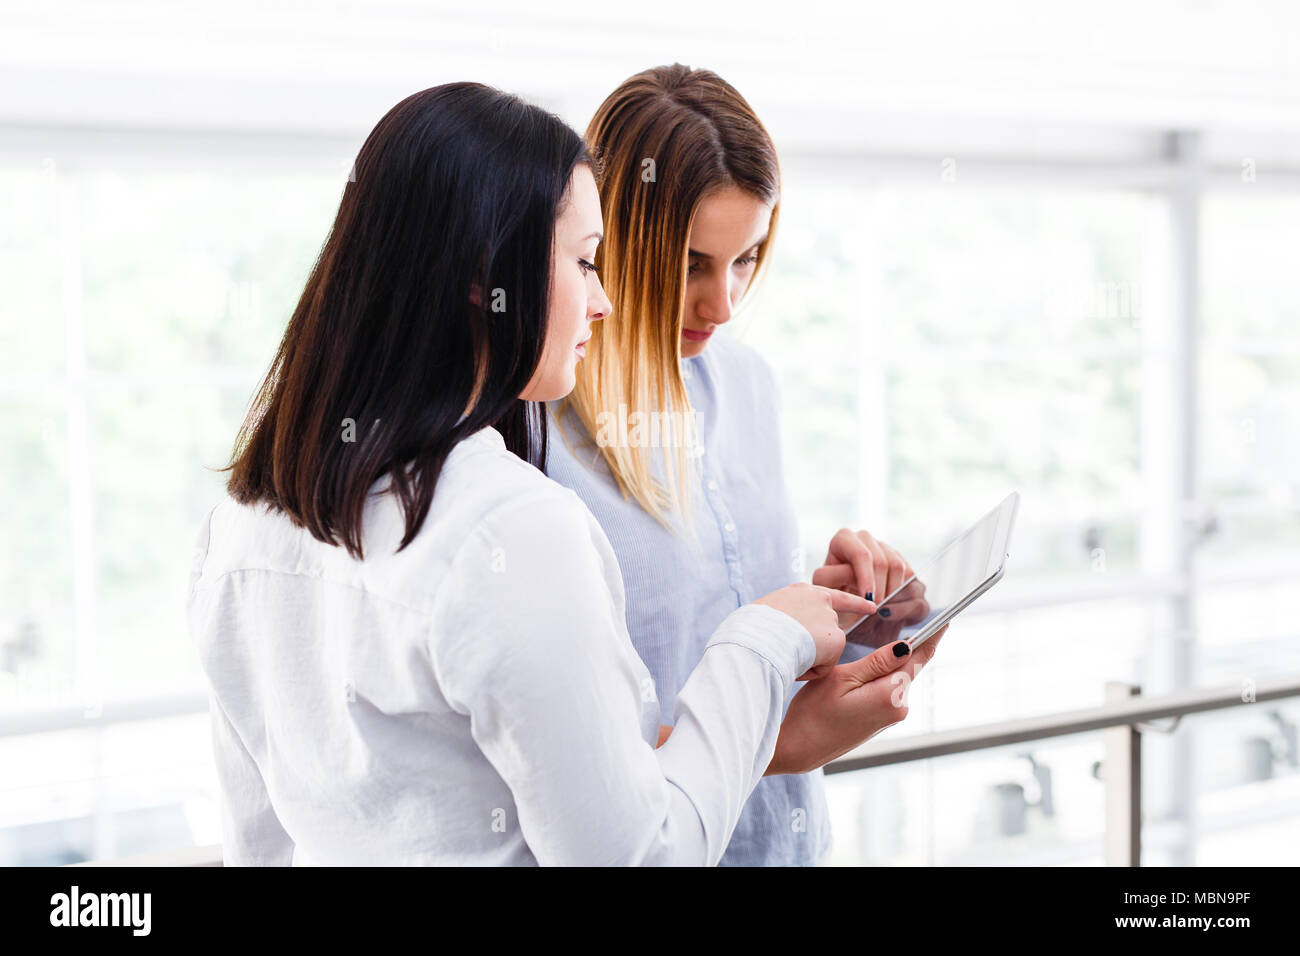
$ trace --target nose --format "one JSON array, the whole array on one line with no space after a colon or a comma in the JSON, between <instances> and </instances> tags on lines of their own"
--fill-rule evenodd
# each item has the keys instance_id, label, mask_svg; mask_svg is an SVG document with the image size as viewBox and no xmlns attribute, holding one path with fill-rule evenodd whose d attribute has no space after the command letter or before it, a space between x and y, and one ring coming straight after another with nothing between
<instances>
[{"instance_id":1,"label":"nose","mask_svg":"<svg viewBox=\"0 0 1300 956\"><path fill-rule=\"evenodd\" d=\"M714 324L723 324L730 320L733 312L732 293L729 276L719 278L708 286L702 293L696 304L696 313L702 319Z\"/></svg>"},{"instance_id":2,"label":"nose","mask_svg":"<svg viewBox=\"0 0 1300 956\"><path fill-rule=\"evenodd\" d=\"M597 277L595 285L595 294L589 297L588 308L588 319L593 322L608 317L612 311L612 304L603 290L603 286Z\"/></svg>"}]
</instances>

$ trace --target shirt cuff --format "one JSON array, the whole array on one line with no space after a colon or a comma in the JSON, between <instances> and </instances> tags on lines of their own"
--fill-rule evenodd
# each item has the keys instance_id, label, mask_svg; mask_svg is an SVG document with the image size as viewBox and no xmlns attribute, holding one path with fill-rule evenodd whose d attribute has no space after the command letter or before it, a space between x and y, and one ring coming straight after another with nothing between
<instances>
[{"instance_id":1,"label":"shirt cuff","mask_svg":"<svg viewBox=\"0 0 1300 956\"><path fill-rule=\"evenodd\" d=\"M816 658L816 647L813 637L801 623L791 616L770 606L761 604L748 604L732 612L715 632L708 644L731 643L747 647L773 665L784 677L788 685L814 665Z\"/></svg>"}]
</instances>

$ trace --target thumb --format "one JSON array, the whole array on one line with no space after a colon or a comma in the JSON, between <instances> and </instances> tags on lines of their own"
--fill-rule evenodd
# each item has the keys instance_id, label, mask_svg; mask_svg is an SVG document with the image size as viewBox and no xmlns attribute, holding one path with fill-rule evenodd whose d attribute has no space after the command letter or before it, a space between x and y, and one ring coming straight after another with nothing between
<instances>
[{"instance_id":1,"label":"thumb","mask_svg":"<svg viewBox=\"0 0 1300 956\"><path fill-rule=\"evenodd\" d=\"M838 669L844 675L864 684L877 679L899 668L911 659L910 650L906 642L900 640L879 648L871 654L858 660L841 665ZM901 650L901 655L896 652Z\"/></svg>"}]
</instances>

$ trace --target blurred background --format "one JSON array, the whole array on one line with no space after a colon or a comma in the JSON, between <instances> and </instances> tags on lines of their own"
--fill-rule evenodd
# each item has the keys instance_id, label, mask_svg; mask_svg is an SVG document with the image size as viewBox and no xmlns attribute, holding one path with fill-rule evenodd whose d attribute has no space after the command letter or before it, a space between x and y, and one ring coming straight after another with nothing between
<instances>
[{"instance_id":1,"label":"blurred background","mask_svg":"<svg viewBox=\"0 0 1300 956\"><path fill-rule=\"evenodd\" d=\"M959 620L910 696L911 716L876 741L1101 705L1106 681L1128 681L1151 695L1300 674L1295 608L1300 565L1300 13L1278 2L555 5L499 0L463 6L410 0L2 3L0 48L0 865L68 863L217 843L221 839L202 678L185 629L185 586L198 523L223 492L219 468L322 243L356 151L378 118L408 93L454 79L486 81L556 111L581 131L602 98L632 72L673 61L716 70L747 97L774 136L783 161L782 218L768 276L730 330L763 352L782 383L786 469L811 573L838 527L865 527L918 560L1015 488L1023 499L1008 578ZM1101 864L1104 822L1100 732L830 776L836 864ZM1292 698L1188 717L1170 734L1144 734L1142 851L1146 865L1296 864L1300 843L1299 700Z\"/></svg>"}]
</instances>

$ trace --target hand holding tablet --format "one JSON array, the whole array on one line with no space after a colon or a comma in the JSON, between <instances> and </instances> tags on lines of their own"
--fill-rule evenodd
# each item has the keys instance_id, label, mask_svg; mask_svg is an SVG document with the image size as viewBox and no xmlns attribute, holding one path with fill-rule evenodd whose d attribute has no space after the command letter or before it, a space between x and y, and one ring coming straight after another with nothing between
<instances>
[{"instance_id":1,"label":"hand holding tablet","mask_svg":"<svg viewBox=\"0 0 1300 956\"><path fill-rule=\"evenodd\" d=\"M846 630L846 641L875 648L902 639L914 649L932 636L1003 577L1009 555L1008 548L1019 502L1018 492L1012 492L998 505L921 567L879 603L876 613L864 616Z\"/></svg>"}]
</instances>

